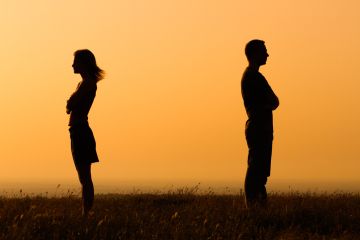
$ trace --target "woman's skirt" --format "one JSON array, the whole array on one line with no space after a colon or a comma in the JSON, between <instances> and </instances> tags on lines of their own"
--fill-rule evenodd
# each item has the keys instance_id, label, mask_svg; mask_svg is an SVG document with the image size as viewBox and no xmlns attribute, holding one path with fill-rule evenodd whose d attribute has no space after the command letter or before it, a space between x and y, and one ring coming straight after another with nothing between
<instances>
[{"instance_id":1,"label":"woman's skirt","mask_svg":"<svg viewBox=\"0 0 360 240\"><path fill-rule=\"evenodd\" d=\"M96 150L96 144L94 136L92 131L88 124L89 123L82 123L70 127L69 129L71 141L71 149L74 162L76 166L86 165L92 163L99 162L98 156Z\"/></svg>"}]
</instances>

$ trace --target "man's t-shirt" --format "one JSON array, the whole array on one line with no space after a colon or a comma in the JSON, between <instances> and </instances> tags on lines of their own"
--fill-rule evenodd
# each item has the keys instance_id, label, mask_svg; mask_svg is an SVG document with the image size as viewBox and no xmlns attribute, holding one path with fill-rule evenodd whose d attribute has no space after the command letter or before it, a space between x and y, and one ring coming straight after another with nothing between
<instances>
[{"instance_id":1,"label":"man's t-shirt","mask_svg":"<svg viewBox=\"0 0 360 240\"><path fill-rule=\"evenodd\" d=\"M272 111L277 107L278 101L276 96L265 78L262 74L257 71L247 68L244 73L241 82L241 90L244 103L246 111L248 116L248 120L246 124L246 129L252 132L256 133L273 134L273 120Z\"/></svg>"}]
</instances>

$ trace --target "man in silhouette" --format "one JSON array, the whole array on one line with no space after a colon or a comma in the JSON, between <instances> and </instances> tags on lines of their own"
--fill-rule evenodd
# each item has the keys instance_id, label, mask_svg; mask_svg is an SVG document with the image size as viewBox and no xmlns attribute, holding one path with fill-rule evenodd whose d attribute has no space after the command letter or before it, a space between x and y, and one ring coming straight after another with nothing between
<instances>
[{"instance_id":1,"label":"man in silhouette","mask_svg":"<svg viewBox=\"0 0 360 240\"><path fill-rule=\"evenodd\" d=\"M270 174L273 134L273 120L272 111L276 109L279 105L279 101L264 76L259 71L260 66L265 65L268 57L267 49L263 40L252 40L245 46L245 53L248 60L249 64L244 73L241 82L241 90L245 108L248 117L245 132L247 143L249 149L248 156L248 166L245 181L245 195L246 205L250 208L257 205L263 206L266 204L267 194L265 185Z\"/></svg>"}]
</instances>

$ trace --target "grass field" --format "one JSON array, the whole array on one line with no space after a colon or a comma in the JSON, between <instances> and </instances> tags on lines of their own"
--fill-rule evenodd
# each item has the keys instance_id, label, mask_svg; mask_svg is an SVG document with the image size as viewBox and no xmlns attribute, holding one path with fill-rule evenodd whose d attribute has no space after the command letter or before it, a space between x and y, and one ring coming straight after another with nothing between
<instances>
[{"instance_id":1,"label":"grass field","mask_svg":"<svg viewBox=\"0 0 360 240\"><path fill-rule=\"evenodd\" d=\"M32 196L4 197L0 198L0 239L138 239L204 239L208 240L249 239L360 239L360 195L343 193L323 194L302 193L270 194L268 208L250 212L245 209L243 195L217 195L212 193L204 194L196 194L196 189L184 189L167 193L151 194L136 193L132 194L96 195L93 214L86 220L81 217L81 200L76 196L50 197Z\"/></svg>"}]
</instances>

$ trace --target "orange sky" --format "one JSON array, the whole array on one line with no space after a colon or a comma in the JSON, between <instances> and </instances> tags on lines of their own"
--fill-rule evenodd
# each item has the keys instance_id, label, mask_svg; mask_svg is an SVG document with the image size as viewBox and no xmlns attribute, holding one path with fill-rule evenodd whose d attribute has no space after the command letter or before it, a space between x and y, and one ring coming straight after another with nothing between
<instances>
[{"instance_id":1,"label":"orange sky","mask_svg":"<svg viewBox=\"0 0 360 240\"><path fill-rule=\"evenodd\" d=\"M72 73L73 51L89 47L95 54L99 64L107 73L106 79L99 83L97 96L89 117L97 142L101 163L95 165L93 172L95 180L139 180L158 179L166 181L185 179L196 180L242 180L245 174L247 151L244 135L245 113L240 93L240 81L246 62L243 52L244 46L250 39L257 38L265 40L270 56L268 64L260 69L280 99L280 107L275 113L275 135L272 171L272 179L341 180L359 180L360 114L360 82L360 73L357 69L360 55L360 16L358 12L360 4L357 0L337 1L298 1L294 4L284 0L265 1L213 0L151 0L105 0L99 1L85 0L56 2L48 0L0 0L0 27L2 31L0 60L2 88L0 96L2 115L0 119L0 132L1 158L0 179L13 179L17 180L38 179L50 180L63 179L77 180L71 156L65 104L80 78Z\"/></svg>"}]
</instances>

